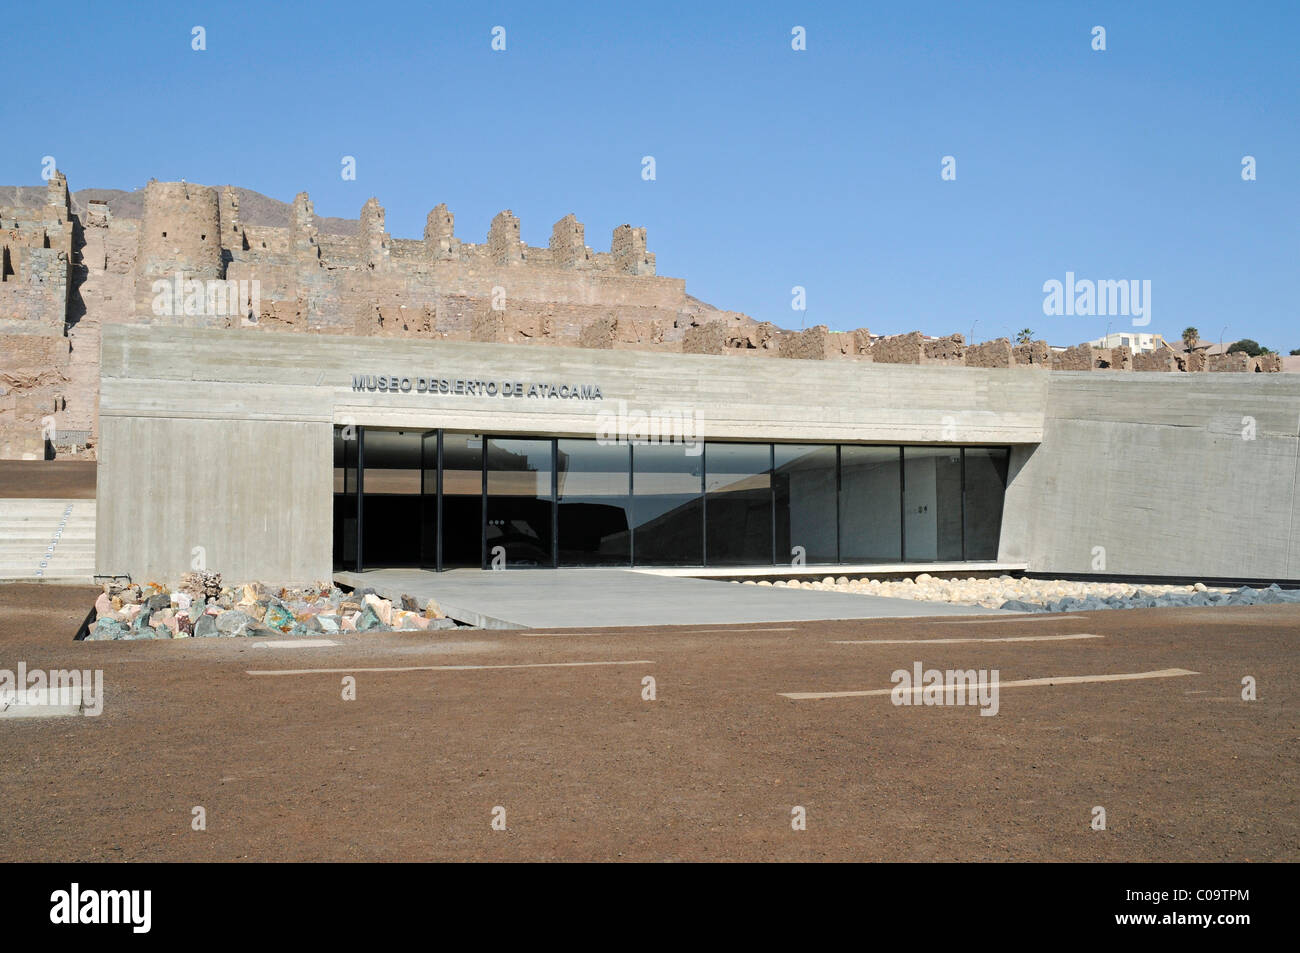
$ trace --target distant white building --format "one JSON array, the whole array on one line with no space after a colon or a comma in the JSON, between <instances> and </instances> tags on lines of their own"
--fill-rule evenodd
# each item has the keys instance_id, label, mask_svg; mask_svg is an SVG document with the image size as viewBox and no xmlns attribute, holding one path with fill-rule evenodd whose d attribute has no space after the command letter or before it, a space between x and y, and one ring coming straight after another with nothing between
<instances>
[{"instance_id":1,"label":"distant white building","mask_svg":"<svg viewBox=\"0 0 1300 953\"><path fill-rule=\"evenodd\" d=\"M1158 334L1127 332L1115 332L1089 342L1094 347L1102 348L1129 347L1135 353L1153 352L1164 345L1164 338Z\"/></svg>"}]
</instances>

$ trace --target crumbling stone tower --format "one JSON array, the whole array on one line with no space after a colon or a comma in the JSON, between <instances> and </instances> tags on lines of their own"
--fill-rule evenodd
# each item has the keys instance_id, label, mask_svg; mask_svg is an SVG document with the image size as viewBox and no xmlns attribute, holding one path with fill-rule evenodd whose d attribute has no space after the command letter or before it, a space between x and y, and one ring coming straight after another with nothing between
<instances>
[{"instance_id":1,"label":"crumbling stone tower","mask_svg":"<svg viewBox=\"0 0 1300 953\"><path fill-rule=\"evenodd\" d=\"M368 270L386 272L389 261L390 251L390 237L385 228L385 211L376 198L372 196L361 209L359 221L359 250L362 263Z\"/></svg>"},{"instance_id":2,"label":"crumbling stone tower","mask_svg":"<svg viewBox=\"0 0 1300 953\"><path fill-rule=\"evenodd\" d=\"M424 240L428 256L434 260L452 260L459 257L459 241L454 236L454 216L445 203L441 203L428 213L424 234Z\"/></svg>"},{"instance_id":3,"label":"crumbling stone tower","mask_svg":"<svg viewBox=\"0 0 1300 953\"><path fill-rule=\"evenodd\" d=\"M153 283L158 280L173 282L179 272L183 281L196 280L205 282L224 278L225 268L222 252L220 198L216 189L182 182L149 182L145 188L143 213L138 234L135 300L137 316L164 320L167 324L198 326L208 323L203 316L186 316L181 302L173 301L173 315L153 315L154 290Z\"/></svg>"},{"instance_id":4,"label":"crumbling stone tower","mask_svg":"<svg viewBox=\"0 0 1300 953\"><path fill-rule=\"evenodd\" d=\"M577 220L575 215L570 213L554 224L549 244L555 264L571 268L579 263L588 261L590 256L585 245L585 226Z\"/></svg>"},{"instance_id":5,"label":"crumbling stone tower","mask_svg":"<svg viewBox=\"0 0 1300 953\"><path fill-rule=\"evenodd\" d=\"M504 210L494 217L491 223L487 242L490 259L494 264L503 265L523 261L523 251L520 239L520 220L509 210Z\"/></svg>"},{"instance_id":6,"label":"crumbling stone tower","mask_svg":"<svg viewBox=\"0 0 1300 953\"><path fill-rule=\"evenodd\" d=\"M320 252L318 231L315 226L314 207L306 191L298 193L295 197L290 215L289 230L289 246L296 262L302 264L320 266ZM383 226L383 211L381 207L379 226L382 233Z\"/></svg>"},{"instance_id":7,"label":"crumbling stone tower","mask_svg":"<svg viewBox=\"0 0 1300 953\"><path fill-rule=\"evenodd\" d=\"M614 229L611 245L611 253L618 271L633 275L655 275L655 256L647 253L646 229L625 224Z\"/></svg>"}]
</instances>

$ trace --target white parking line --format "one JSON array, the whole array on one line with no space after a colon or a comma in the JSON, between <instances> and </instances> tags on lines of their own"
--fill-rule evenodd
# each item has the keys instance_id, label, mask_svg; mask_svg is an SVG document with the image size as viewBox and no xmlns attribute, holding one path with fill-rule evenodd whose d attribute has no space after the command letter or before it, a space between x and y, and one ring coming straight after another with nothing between
<instances>
[{"instance_id":1,"label":"white parking line","mask_svg":"<svg viewBox=\"0 0 1300 953\"><path fill-rule=\"evenodd\" d=\"M1103 638L1094 634L1065 634L1060 635L984 638L898 639L858 640L832 640L827 644L862 645L931 644L935 645L967 643L992 643L1054 641Z\"/></svg>"},{"instance_id":2,"label":"white parking line","mask_svg":"<svg viewBox=\"0 0 1300 953\"><path fill-rule=\"evenodd\" d=\"M661 633L668 635L696 635L745 633L758 632L777 632L798 631L798 627L782 627L780 628L739 628L696 630L685 632L672 631ZM601 629L593 631L555 632L526 632L520 633L525 637L558 637L608 635L614 634ZM619 633L623 634L638 634L636 633Z\"/></svg>"},{"instance_id":3,"label":"white parking line","mask_svg":"<svg viewBox=\"0 0 1300 953\"><path fill-rule=\"evenodd\" d=\"M408 666L400 667L358 667L284 670L248 670L246 674L257 676L278 676L312 674L351 674L361 672L387 673L417 671L462 671L504 669L524 669L562 667L611 666L628 665L655 664L652 660L620 660L616 661L589 661L479 665Z\"/></svg>"},{"instance_id":4,"label":"white parking line","mask_svg":"<svg viewBox=\"0 0 1300 953\"><path fill-rule=\"evenodd\" d=\"M1048 613L1040 614L1022 614L993 617L981 616L936 620L940 624L969 624L1015 622L1028 621L1042 621L1080 619L1084 617L1072 615Z\"/></svg>"},{"instance_id":5,"label":"white parking line","mask_svg":"<svg viewBox=\"0 0 1300 953\"><path fill-rule=\"evenodd\" d=\"M279 640L270 639L255 642L253 647L276 648L312 648L331 647L340 644L332 640L324 639L301 639Z\"/></svg>"},{"instance_id":6,"label":"white parking line","mask_svg":"<svg viewBox=\"0 0 1300 953\"><path fill-rule=\"evenodd\" d=\"M999 688L1045 686L1173 677L1196 675L1201 673L1177 668L1145 672L1078 676L1064 676L996 682L990 685ZM813 700L835 698L891 695L895 688L884 688L858 691L777 693L782 697L794 700ZM924 685L910 689L914 694L925 691Z\"/></svg>"}]
</instances>

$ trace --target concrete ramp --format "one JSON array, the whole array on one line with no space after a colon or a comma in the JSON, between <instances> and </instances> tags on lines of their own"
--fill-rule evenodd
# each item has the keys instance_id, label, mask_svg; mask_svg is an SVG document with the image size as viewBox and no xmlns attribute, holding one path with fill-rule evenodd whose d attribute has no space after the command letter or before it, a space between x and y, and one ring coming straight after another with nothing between
<instances>
[{"instance_id":1,"label":"concrete ramp","mask_svg":"<svg viewBox=\"0 0 1300 953\"><path fill-rule=\"evenodd\" d=\"M91 499L26 498L0 498L0 581L64 581L90 582L95 572L95 539L96 501Z\"/></svg>"},{"instance_id":2,"label":"concrete ramp","mask_svg":"<svg viewBox=\"0 0 1300 953\"><path fill-rule=\"evenodd\" d=\"M551 628L691 625L997 614L1000 610L833 592L743 585L729 582L666 576L620 569L454 570L440 573L411 569L387 569L360 573L337 573L336 581L355 588L369 587L385 598L398 599L405 593L422 602L433 597L450 617L462 623L490 628Z\"/></svg>"}]
</instances>

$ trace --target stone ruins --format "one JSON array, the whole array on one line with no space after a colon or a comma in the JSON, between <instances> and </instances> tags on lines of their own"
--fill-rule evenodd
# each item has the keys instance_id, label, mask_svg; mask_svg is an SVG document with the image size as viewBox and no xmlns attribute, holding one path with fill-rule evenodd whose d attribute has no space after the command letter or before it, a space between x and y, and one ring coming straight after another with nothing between
<instances>
[{"instance_id":1,"label":"stone ruins","mask_svg":"<svg viewBox=\"0 0 1300 953\"><path fill-rule=\"evenodd\" d=\"M429 212L422 240L393 238L385 229L385 210L374 197L365 202L356 221L318 218L305 191L288 206L247 190L153 181L134 193L92 190L70 195L64 174L55 171L44 188L0 189L0 257L0 460L94 454L97 427L99 338L104 323L143 323L220 328L242 327L308 333L428 338L784 358L1068 370L1197 371L1278 371L1277 356L1181 354L1167 348L1149 355L1083 345L1057 352L1041 341L1016 346L1006 338L968 346L959 334L935 340L918 332L882 337L862 329L835 333L822 325L797 332L714 307L687 295L683 279L658 276L644 228L622 225L614 229L608 252L592 251L580 222L570 213L554 223L547 248L528 246L520 239L520 221L507 209L492 220L485 244L457 239L453 215L444 204Z\"/></svg>"}]
</instances>

